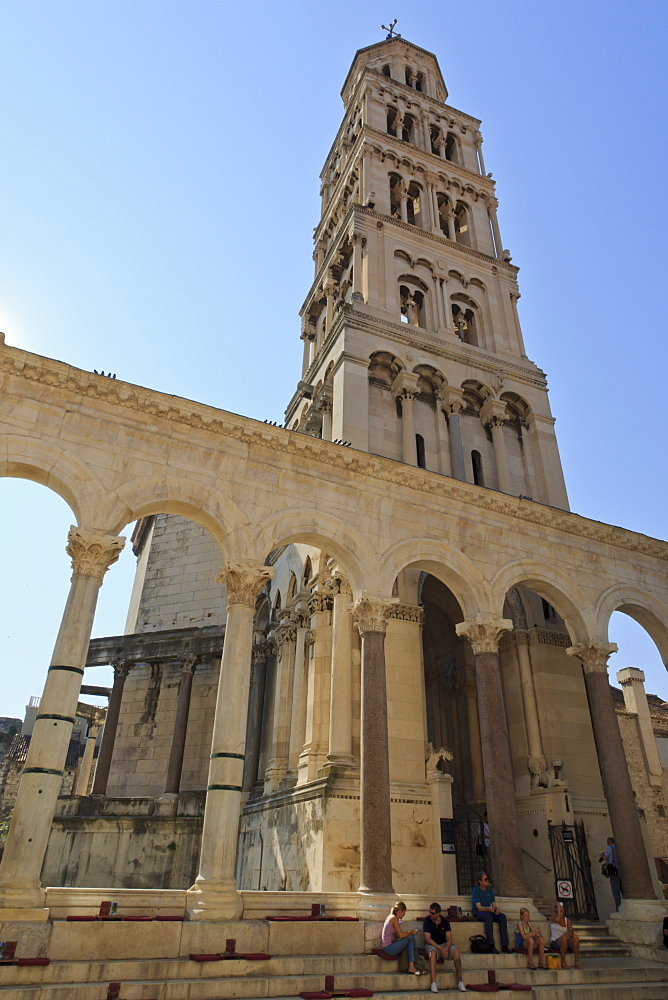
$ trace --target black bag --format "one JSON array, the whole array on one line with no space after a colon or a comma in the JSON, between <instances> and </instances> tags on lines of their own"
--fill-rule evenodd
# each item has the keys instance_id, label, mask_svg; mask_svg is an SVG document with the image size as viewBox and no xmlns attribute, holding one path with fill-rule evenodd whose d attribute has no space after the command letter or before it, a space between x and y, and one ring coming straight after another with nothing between
<instances>
[{"instance_id":1,"label":"black bag","mask_svg":"<svg viewBox=\"0 0 668 1000\"><path fill-rule=\"evenodd\" d=\"M614 864L604 862L601 869L602 875L607 878L609 878L612 876L616 876L619 874L618 869Z\"/></svg>"},{"instance_id":2,"label":"black bag","mask_svg":"<svg viewBox=\"0 0 668 1000\"><path fill-rule=\"evenodd\" d=\"M492 948L485 936L480 935L475 935L470 937L470 952L477 954L490 954Z\"/></svg>"}]
</instances>

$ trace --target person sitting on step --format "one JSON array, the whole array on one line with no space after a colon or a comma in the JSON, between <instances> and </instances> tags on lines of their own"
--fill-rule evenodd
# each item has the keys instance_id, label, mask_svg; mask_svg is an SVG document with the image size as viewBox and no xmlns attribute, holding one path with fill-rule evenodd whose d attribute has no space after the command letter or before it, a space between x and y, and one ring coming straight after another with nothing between
<instances>
[{"instance_id":1,"label":"person sitting on step","mask_svg":"<svg viewBox=\"0 0 668 1000\"><path fill-rule=\"evenodd\" d=\"M572 950L574 957L574 968L579 968L579 938L575 933L570 919L566 917L563 903L556 901L551 917L550 928L550 947L560 952L562 970L566 968L566 955L568 950Z\"/></svg>"},{"instance_id":2,"label":"person sitting on step","mask_svg":"<svg viewBox=\"0 0 668 1000\"><path fill-rule=\"evenodd\" d=\"M403 930L401 923L406 913L406 906L402 901L398 901L393 907L383 926L381 939L382 947L385 953L391 956L397 956L406 949L408 953L408 974L421 975L422 973L416 970L414 962L416 952L415 937L417 930L412 929L408 931Z\"/></svg>"},{"instance_id":3,"label":"person sitting on step","mask_svg":"<svg viewBox=\"0 0 668 1000\"><path fill-rule=\"evenodd\" d=\"M473 915L483 922L487 939L492 954L500 954L494 943L493 924L498 922L499 926L502 949L503 953L510 953L506 916L501 911L495 900L495 894L490 882L487 872L482 871L478 878L478 884L472 891L472 905Z\"/></svg>"},{"instance_id":4,"label":"person sitting on step","mask_svg":"<svg viewBox=\"0 0 668 1000\"><path fill-rule=\"evenodd\" d=\"M431 991L435 993L439 991L436 981L436 963L439 955L445 960L453 960L458 982L458 988L460 992L466 992L466 987L463 981L462 964L459 950L452 942L452 934L449 921L443 917L441 906L436 901L430 905L428 916L423 920L423 928L431 978Z\"/></svg>"},{"instance_id":5,"label":"person sitting on step","mask_svg":"<svg viewBox=\"0 0 668 1000\"><path fill-rule=\"evenodd\" d=\"M515 941L516 949L527 951L527 967L534 971L538 968L534 962L534 951L538 948L540 968L545 970L545 944L542 933L539 928L531 924L529 911L524 907L520 909L519 918L515 931Z\"/></svg>"}]
</instances>

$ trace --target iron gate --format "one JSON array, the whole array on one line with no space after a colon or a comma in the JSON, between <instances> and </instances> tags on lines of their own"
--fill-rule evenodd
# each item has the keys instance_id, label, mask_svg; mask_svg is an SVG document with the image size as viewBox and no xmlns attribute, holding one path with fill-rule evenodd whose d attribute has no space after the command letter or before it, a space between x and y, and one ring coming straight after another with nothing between
<instances>
[{"instance_id":1,"label":"iron gate","mask_svg":"<svg viewBox=\"0 0 668 1000\"><path fill-rule=\"evenodd\" d=\"M475 815L473 817L461 818L453 821L455 836L455 851L458 891L459 895L470 896L473 888L478 884L478 877L481 871L487 871L493 884L493 873L490 853L485 845L484 838L481 834L482 817Z\"/></svg>"},{"instance_id":2,"label":"iron gate","mask_svg":"<svg viewBox=\"0 0 668 1000\"><path fill-rule=\"evenodd\" d=\"M594 893L590 858L589 858L583 821L576 822L571 826L566 824L554 825L548 822L548 829L555 876L555 880L564 879L570 880L573 886L573 900L563 900L566 915L573 919L584 918L592 920L599 920Z\"/></svg>"}]
</instances>

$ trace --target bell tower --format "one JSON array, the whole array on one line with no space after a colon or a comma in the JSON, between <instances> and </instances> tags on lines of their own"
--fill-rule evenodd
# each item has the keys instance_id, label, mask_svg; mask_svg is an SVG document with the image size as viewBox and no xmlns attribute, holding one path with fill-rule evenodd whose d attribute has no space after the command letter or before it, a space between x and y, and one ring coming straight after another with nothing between
<instances>
[{"instance_id":1,"label":"bell tower","mask_svg":"<svg viewBox=\"0 0 668 1000\"><path fill-rule=\"evenodd\" d=\"M436 56L397 36L357 51L343 87L344 117L321 173L321 218L314 235L315 277L301 311L304 350L302 378L286 412L286 427L336 441L475 484L563 508L568 504L544 374L526 355L517 310L517 269L501 243L494 182L484 169L480 121L446 104L448 93Z\"/></svg>"}]
</instances>

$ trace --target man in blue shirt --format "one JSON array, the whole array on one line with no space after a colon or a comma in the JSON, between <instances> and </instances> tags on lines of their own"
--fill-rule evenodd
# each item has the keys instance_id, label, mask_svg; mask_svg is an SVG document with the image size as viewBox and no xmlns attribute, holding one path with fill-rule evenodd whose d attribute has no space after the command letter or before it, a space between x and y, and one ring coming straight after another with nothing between
<instances>
[{"instance_id":1,"label":"man in blue shirt","mask_svg":"<svg viewBox=\"0 0 668 1000\"><path fill-rule=\"evenodd\" d=\"M493 927L494 922L499 923L502 951L506 953L510 953L506 916L500 910L495 900L495 894L486 872L480 872L478 884L472 891L472 905L473 915L483 922L487 940L494 955L499 953L494 944Z\"/></svg>"},{"instance_id":2,"label":"man in blue shirt","mask_svg":"<svg viewBox=\"0 0 668 1000\"><path fill-rule=\"evenodd\" d=\"M619 910L622 901L621 880L619 870L619 865L616 845L613 836L607 839L607 846L600 856L599 861L606 863L610 885L615 905L615 910Z\"/></svg>"}]
</instances>

